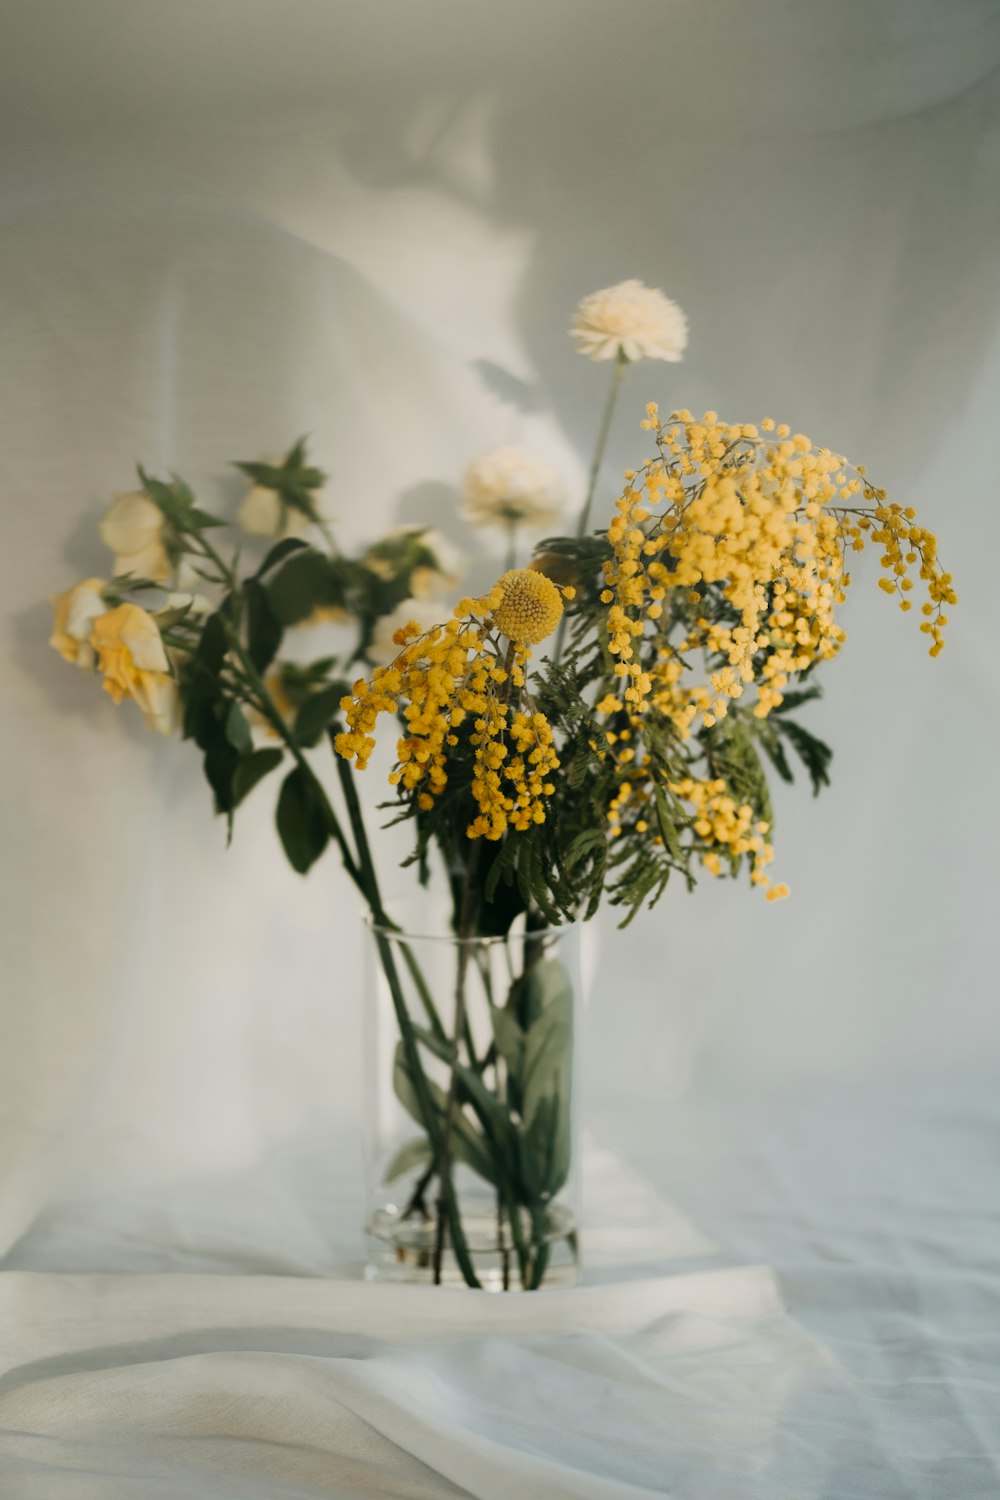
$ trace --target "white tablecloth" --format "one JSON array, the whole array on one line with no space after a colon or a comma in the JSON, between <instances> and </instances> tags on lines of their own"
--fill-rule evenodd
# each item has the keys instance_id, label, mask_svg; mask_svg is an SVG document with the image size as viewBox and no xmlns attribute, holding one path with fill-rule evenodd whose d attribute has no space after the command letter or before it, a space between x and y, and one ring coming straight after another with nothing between
<instances>
[{"instance_id":1,"label":"white tablecloth","mask_svg":"<svg viewBox=\"0 0 1000 1500\"><path fill-rule=\"evenodd\" d=\"M905 1089L857 1101L802 1090L767 1099L727 1096L663 1105L648 1119L648 1160L629 1168L608 1148L589 1147L589 1285L527 1297L366 1285L357 1278L349 1178L325 1200L308 1155L211 1193L66 1203L46 1214L10 1253L1 1276L0 1493L12 1500L201 1500L368 1496L583 1497L675 1496L684 1500L977 1500L1000 1495L1000 1240L991 1172L1000 1117L987 1092L966 1083L962 1089ZM604 1121L609 1134L641 1135L635 1115ZM228 1267L256 1266L258 1274L214 1274Z\"/></svg>"}]
</instances>

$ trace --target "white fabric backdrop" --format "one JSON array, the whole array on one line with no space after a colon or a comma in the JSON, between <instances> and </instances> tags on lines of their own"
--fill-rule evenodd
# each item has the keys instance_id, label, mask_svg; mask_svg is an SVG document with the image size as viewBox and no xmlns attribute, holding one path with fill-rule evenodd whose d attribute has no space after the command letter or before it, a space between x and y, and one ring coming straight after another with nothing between
<instances>
[{"instance_id":1,"label":"white fabric backdrop","mask_svg":"<svg viewBox=\"0 0 1000 1500\"><path fill-rule=\"evenodd\" d=\"M264 791L247 806L228 854L191 748L158 742L49 651L46 595L105 566L94 522L137 459L185 474L212 504L236 503L225 460L276 450L305 430L332 478L328 503L350 539L394 520L430 516L475 556L482 544L454 521L454 482L468 458L502 441L535 444L580 485L605 373L572 353L564 328L580 294L633 274L662 287L689 311L692 347L684 364L631 370L604 484L644 451L638 422L648 398L751 420L769 413L858 458L937 530L962 595L945 657L930 663L916 629L876 591L874 558L863 569L847 617L851 640L811 721L835 743L834 788L815 803L803 787L778 796L777 867L794 897L776 908L722 884L676 893L623 937L601 922L587 1044L589 1117L672 1196L688 1170L664 1135L694 1133L691 1161L733 1208L726 1249L780 1262L783 1229L755 1236L751 1197L735 1192L726 1159L693 1149L718 1129L698 1103L808 1088L831 1098L815 1161L843 1144L843 1115L881 1096L960 1107L995 1066L999 1033L992 947L998 682L992 579L998 539L994 451L999 375L1000 6L994 0L822 3L475 4L137 3L6 0L0 54L0 448L8 641L3 748L4 1047L0 1059L0 1247L10 1266L332 1270L350 1256L360 949L353 902L330 858L304 883L282 864ZM930 1175L979 1202L967 1141L958 1132ZM764 1161L784 1161L780 1105L769 1124L749 1101ZM878 1159L884 1112L850 1161Z\"/></svg>"}]
</instances>

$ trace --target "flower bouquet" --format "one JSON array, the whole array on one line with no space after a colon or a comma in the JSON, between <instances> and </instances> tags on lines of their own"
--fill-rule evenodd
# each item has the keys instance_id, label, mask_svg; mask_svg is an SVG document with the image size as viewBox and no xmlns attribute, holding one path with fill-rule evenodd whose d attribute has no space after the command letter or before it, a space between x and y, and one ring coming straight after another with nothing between
<instances>
[{"instance_id":1,"label":"flower bouquet","mask_svg":"<svg viewBox=\"0 0 1000 1500\"><path fill-rule=\"evenodd\" d=\"M114 702L132 698L155 729L179 732L199 749L216 808L230 830L240 804L267 778L276 789L276 830L291 865L304 875L331 845L369 913L370 945L391 1024L373 1042L371 1153L376 1164L368 1222L371 1274L527 1290L572 1279L578 1263L573 1106L574 970L570 932L608 901L628 923L675 879L746 874L770 902L788 894L769 874L773 855L769 775L791 780L798 760L816 793L828 782L831 751L796 717L819 693L818 668L840 652L849 557L872 543L882 551L880 587L908 612L922 587L920 628L936 656L955 594L931 533L842 457L767 419L757 425L646 407L646 456L626 473L610 525L590 526L606 441L625 369L642 358L680 359L686 341L685 317L663 294L630 281L581 302L571 332L584 355L611 363L612 377L586 493L574 525L519 559L523 531L552 527L561 503L557 475L533 455L503 448L472 465L463 487L465 517L505 532L507 563L486 591L442 604L458 569L443 538L420 524L390 532L353 555L341 550L320 505L324 477L299 440L283 458L238 464L251 484L238 520L272 544L249 564L217 539L226 522L201 506L185 482L138 473L142 489L116 499L100 528L116 559L111 579L88 579L56 598L53 644L67 660L98 672ZM409 825L414 887L439 886L450 913L440 932L414 931L386 903L359 783L385 716L396 742L382 820ZM337 648L304 665L286 652L298 626L334 621Z\"/></svg>"}]
</instances>

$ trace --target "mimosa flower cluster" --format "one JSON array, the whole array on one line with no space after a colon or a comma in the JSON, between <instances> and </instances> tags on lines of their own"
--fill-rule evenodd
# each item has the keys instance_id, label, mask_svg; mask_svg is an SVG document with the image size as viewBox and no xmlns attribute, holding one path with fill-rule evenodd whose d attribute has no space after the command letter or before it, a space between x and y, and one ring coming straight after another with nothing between
<instances>
[{"instance_id":1,"label":"mimosa flower cluster","mask_svg":"<svg viewBox=\"0 0 1000 1500\"><path fill-rule=\"evenodd\" d=\"M699 841L701 862L713 876L724 874L723 859L735 864L748 855L751 867L750 878L752 884L766 889L768 900L781 899L789 893L786 885L772 885L765 869L774 859L773 846L765 840L770 826L766 820L755 820L753 807L748 803L737 803L726 781L721 778L707 780L688 777L670 786L672 792L692 806L695 815L692 830Z\"/></svg>"},{"instance_id":2,"label":"mimosa flower cluster","mask_svg":"<svg viewBox=\"0 0 1000 1500\"><path fill-rule=\"evenodd\" d=\"M644 427L655 432L658 457L629 473L608 533L614 554L605 567L607 629L622 701L636 715L653 710L669 718L683 738L697 722L710 729L752 685L756 690L753 713L762 719L780 705L790 677L836 655L846 637L835 616L851 580L845 565L846 548L861 549L868 537L884 545L883 566L892 570L879 586L900 595L903 609L910 609L911 567L917 563L928 593L923 629L932 636L932 655L942 648L943 604L956 602L950 576L939 569L934 535L913 523L913 510L884 504L885 497L843 458L768 419L757 425L723 423L713 411L696 421L688 411L676 411L665 424L651 404ZM707 681L686 670L696 652L707 663Z\"/></svg>"},{"instance_id":3,"label":"mimosa flower cluster","mask_svg":"<svg viewBox=\"0 0 1000 1500\"><path fill-rule=\"evenodd\" d=\"M663 838L657 831L656 801L657 787L664 788L688 806L692 838L691 851L698 856L702 867L713 876L719 877L737 868L745 856L749 863L751 884L765 890L769 901L787 897L788 885L773 885L766 869L774 859L774 848L767 838L771 823L756 817L752 804L738 801L725 779L687 776L673 782L663 774L650 757L643 755L641 734L625 730L606 734L621 775L608 808L609 835L615 840L629 834L643 838L662 848Z\"/></svg>"},{"instance_id":4,"label":"mimosa flower cluster","mask_svg":"<svg viewBox=\"0 0 1000 1500\"><path fill-rule=\"evenodd\" d=\"M406 730L397 742L397 762L389 782L417 795L418 809L428 812L449 784L449 768L466 725L473 758L470 792L479 811L466 828L467 837L500 840L508 829L519 831L545 820L545 800L557 790L550 777L560 766L550 723L526 697L526 670L531 647L553 633L563 612L559 589L541 572L509 569L486 597L460 600L449 622L422 632L416 620L406 623L394 636L400 652L388 666L376 668L370 682L360 678L341 704L348 727L334 738L335 751L364 770L376 745L375 729L381 713L399 714Z\"/></svg>"}]
</instances>

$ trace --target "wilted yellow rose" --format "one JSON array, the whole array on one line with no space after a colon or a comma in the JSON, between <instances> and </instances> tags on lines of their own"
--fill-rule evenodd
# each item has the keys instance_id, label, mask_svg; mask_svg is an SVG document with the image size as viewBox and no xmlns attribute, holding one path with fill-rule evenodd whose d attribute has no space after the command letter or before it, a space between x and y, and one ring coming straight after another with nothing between
<instances>
[{"instance_id":1,"label":"wilted yellow rose","mask_svg":"<svg viewBox=\"0 0 1000 1500\"><path fill-rule=\"evenodd\" d=\"M99 669L104 676L104 688L117 704L128 696L137 703L149 726L168 735L176 725L179 703L176 683L170 674L168 658L156 622L148 612L131 603L124 603L95 619L91 633L91 642L97 655Z\"/></svg>"},{"instance_id":2,"label":"wilted yellow rose","mask_svg":"<svg viewBox=\"0 0 1000 1500\"><path fill-rule=\"evenodd\" d=\"M54 614L53 627L50 643L65 660L89 670L94 664L95 654L91 641L92 622L108 609L101 592L105 585L103 580L90 578L51 599Z\"/></svg>"},{"instance_id":3,"label":"wilted yellow rose","mask_svg":"<svg viewBox=\"0 0 1000 1500\"><path fill-rule=\"evenodd\" d=\"M115 574L128 574L161 583L172 578L174 569L164 543L164 516L158 507L143 491L118 495L101 521L99 529L102 539L115 555L114 562Z\"/></svg>"}]
</instances>

